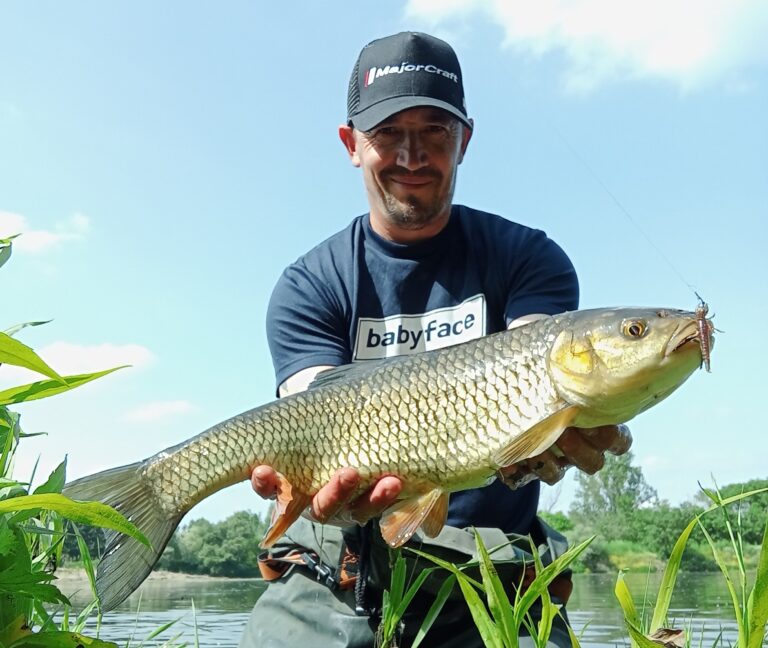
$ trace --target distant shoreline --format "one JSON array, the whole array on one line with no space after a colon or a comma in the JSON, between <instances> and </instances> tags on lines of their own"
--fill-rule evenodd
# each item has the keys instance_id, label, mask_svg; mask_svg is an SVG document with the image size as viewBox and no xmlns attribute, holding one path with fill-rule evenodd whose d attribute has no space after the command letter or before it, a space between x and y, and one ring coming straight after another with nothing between
<instances>
[{"instance_id":1,"label":"distant shoreline","mask_svg":"<svg viewBox=\"0 0 768 648\"><path fill-rule=\"evenodd\" d=\"M170 580L181 581L238 581L236 580L251 581L260 580L262 579L251 577L235 577L215 576L200 574L194 574L158 570L150 573L146 580L151 581L166 581ZM84 569L75 567L60 567L55 571L56 581L88 580Z\"/></svg>"}]
</instances>

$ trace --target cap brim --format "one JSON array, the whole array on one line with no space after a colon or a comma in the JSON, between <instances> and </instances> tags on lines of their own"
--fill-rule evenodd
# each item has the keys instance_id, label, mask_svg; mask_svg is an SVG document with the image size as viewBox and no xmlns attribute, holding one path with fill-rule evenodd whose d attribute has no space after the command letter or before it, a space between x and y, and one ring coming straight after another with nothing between
<instances>
[{"instance_id":1,"label":"cap brim","mask_svg":"<svg viewBox=\"0 0 768 648\"><path fill-rule=\"evenodd\" d=\"M472 125L467 116L451 104L431 97L411 96L387 98L373 105L353 116L350 120L354 128L363 131L370 130L393 115L407 109L419 107L434 107L442 109L458 118L463 123L471 129Z\"/></svg>"}]
</instances>

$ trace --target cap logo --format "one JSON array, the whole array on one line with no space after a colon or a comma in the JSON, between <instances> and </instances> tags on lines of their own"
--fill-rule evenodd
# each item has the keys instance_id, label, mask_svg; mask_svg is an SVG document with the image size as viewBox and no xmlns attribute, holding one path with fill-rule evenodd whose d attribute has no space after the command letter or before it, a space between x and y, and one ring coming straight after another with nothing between
<instances>
[{"instance_id":1,"label":"cap logo","mask_svg":"<svg viewBox=\"0 0 768 648\"><path fill-rule=\"evenodd\" d=\"M392 66L388 65L382 68L375 66L366 71L364 81L364 87L368 87L374 83L375 79L391 74L397 74L417 72L424 72L432 74L436 74L452 80L458 84L459 80L457 74L440 68L432 64L424 65L421 64L417 65L406 62L402 62L399 66L396 65Z\"/></svg>"}]
</instances>

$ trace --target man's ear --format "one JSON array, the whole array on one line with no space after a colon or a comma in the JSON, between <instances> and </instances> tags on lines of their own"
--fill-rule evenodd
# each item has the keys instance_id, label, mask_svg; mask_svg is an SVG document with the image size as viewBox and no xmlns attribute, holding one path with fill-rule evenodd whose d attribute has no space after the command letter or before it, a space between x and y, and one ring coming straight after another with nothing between
<instances>
[{"instance_id":1,"label":"man's ear","mask_svg":"<svg viewBox=\"0 0 768 648\"><path fill-rule=\"evenodd\" d=\"M470 118L469 120L471 127L465 126L467 125L462 125L462 139L459 157L458 162L459 164L463 161L468 145L473 133L474 129L474 121Z\"/></svg>"},{"instance_id":2,"label":"man's ear","mask_svg":"<svg viewBox=\"0 0 768 648\"><path fill-rule=\"evenodd\" d=\"M360 167L360 162L357 150L357 142L354 128L348 125L341 125L338 130L340 138L346 149L352 163L356 167Z\"/></svg>"}]
</instances>

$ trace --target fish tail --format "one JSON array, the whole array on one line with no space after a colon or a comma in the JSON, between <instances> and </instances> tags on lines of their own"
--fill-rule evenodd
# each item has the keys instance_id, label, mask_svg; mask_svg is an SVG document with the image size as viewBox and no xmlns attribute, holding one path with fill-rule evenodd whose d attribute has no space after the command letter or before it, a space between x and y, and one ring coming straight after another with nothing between
<instances>
[{"instance_id":1,"label":"fish tail","mask_svg":"<svg viewBox=\"0 0 768 648\"><path fill-rule=\"evenodd\" d=\"M96 588L102 611L109 611L125 600L147 577L157 562L184 514L169 516L160 505L159 499L148 481L142 478L145 461L108 470L79 479L65 486L63 494L72 499L86 501L98 501L113 507L140 529L150 541L150 548L131 537L108 529L106 537L106 546L96 571Z\"/></svg>"}]
</instances>

